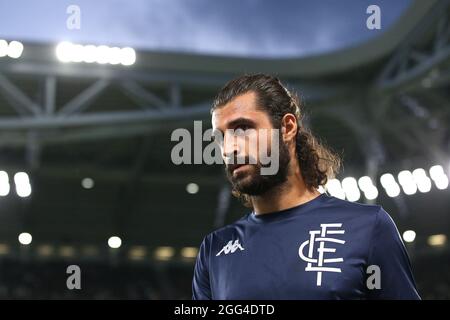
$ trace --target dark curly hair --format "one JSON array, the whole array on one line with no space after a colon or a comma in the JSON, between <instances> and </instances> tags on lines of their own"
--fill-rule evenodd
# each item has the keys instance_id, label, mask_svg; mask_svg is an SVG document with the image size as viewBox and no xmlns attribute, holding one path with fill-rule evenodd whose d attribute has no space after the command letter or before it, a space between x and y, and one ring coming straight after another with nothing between
<instances>
[{"instance_id":1,"label":"dark curly hair","mask_svg":"<svg viewBox=\"0 0 450 320\"><path fill-rule=\"evenodd\" d=\"M250 92L255 92L257 99L257 106L268 113L274 128L281 129L281 121L284 115L290 113L296 115L298 126L298 131L296 139L296 152L302 176L307 188L311 190L325 185L329 179L333 178L338 172L341 165L341 161L340 157L317 138L302 124L303 116L303 107L297 95L289 91L281 82L278 78L270 75L262 74L252 74L241 76L230 81L220 90L214 101L211 109L211 113L216 109L223 106L238 96ZM233 195L239 198L247 206L251 207L251 203L248 195L242 194L238 190L233 190Z\"/></svg>"}]
</instances>

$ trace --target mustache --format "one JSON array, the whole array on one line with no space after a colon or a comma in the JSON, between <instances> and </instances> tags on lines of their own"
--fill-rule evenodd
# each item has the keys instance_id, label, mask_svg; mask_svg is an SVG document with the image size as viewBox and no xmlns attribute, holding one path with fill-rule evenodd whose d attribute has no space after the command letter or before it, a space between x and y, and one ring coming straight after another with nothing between
<instances>
[{"instance_id":1,"label":"mustache","mask_svg":"<svg viewBox=\"0 0 450 320\"><path fill-rule=\"evenodd\" d=\"M231 157L226 159L225 163L226 171L231 174L232 174L233 171L239 167L247 164L252 165L256 165L258 164L257 159L251 156L244 156L242 157Z\"/></svg>"}]
</instances>

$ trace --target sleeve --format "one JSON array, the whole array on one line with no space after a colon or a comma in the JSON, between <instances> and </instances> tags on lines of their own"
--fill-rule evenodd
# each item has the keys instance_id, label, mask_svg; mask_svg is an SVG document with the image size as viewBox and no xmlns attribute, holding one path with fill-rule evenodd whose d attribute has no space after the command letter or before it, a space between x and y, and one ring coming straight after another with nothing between
<instances>
[{"instance_id":1,"label":"sleeve","mask_svg":"<svg viewBox=\"0 0 450 320\"><path fill-rule=\"evenodd\" d=\"M208 249L208 237L206 236L203 240L200 246L199 253L198 253L194 269L194 272L192 284L192 300L212 300L209 276L208 257L209 250Z\"/></svg>"},{"instance_id":2,"label":"sleeve","mask_svg":"<svg viewBox=\"0 0 450 320\"><path fill-rule=\"evenodd\" d=\"M396 226L394 222L387 212L380 206L373 231L369 249L368 266L374 265L379 267L380 277L380 288L368 289L368 299L388 299L392 300L396 299L415 300L419 300L420 297L417 291L413 275L412 274L410 262L407 252Z\"/></svg>"}]
</instances>

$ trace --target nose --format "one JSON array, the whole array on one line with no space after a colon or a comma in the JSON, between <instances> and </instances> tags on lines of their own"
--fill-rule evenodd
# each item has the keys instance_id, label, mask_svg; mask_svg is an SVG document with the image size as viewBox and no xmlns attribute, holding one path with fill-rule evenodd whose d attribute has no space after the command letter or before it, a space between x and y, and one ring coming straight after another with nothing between
<instances>
[{"instance_id":1,"label":"nose","mask_svg":"<svg viewBox=\"0 0 450 320\"><path fill-rule=\"evenodd\" d=\"M235 157L239 154L239 150L237 138L236 136L230 133L226 132L224 136L223 146L222 155L224 159L232 158Z\"/></svg>"}]
</instances>

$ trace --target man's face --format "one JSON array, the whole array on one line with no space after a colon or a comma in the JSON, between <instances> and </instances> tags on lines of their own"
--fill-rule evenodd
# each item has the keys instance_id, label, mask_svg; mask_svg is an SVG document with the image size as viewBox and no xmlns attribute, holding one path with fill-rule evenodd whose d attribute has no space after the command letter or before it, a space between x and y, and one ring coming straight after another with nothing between
<instances>
[{"instance_id":1,"label":"man's face","mask_svg":"<svg viewBox=\"0 0 450 320\"><path fill-rule=\"evenodd\" d=\"M220 145L222 156L226 165L225 170L228 178L235 190L248 195L261 195L278 185L286 181L290 156L287 148L282 139L281 132L278 132L279 138L273 139L274 128L267 113L256 107L256 94L252 91L237 97L225 105L218 108L213 112L212 119L213 130L217 130L221 132L224 141ZM261 163L261 156L265 154L273 156L275 152L279 154L275 157L278 162L276 174L262 175L260 170L266 167L267 162Z\"/></svg>"}]
</instances>

